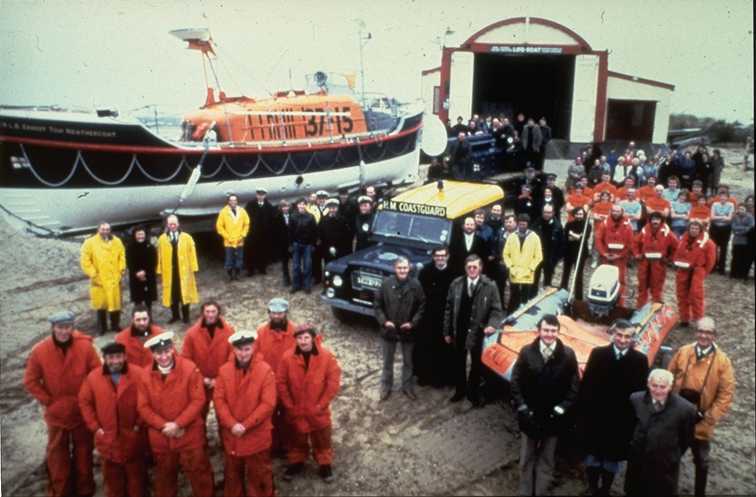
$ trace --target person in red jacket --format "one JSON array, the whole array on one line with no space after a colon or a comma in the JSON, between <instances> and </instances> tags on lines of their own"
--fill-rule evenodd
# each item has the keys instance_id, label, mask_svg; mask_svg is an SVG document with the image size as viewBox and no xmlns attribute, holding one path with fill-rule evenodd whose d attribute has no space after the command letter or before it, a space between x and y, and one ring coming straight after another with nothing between
<instances>
[{"instance_id":1,"label":"person in red jacket","mask_svg":"<svg viewBox=\"0 0 756 497\"><path fill-rule=\"evenodd\" d=\"M623 208L616 204L611 207L610 216L597 226L595 244L600 255L602 264L610 264L618 267L619 271L620 295L617 305L622 306L626 287L626 281L627 263L632 253L633 233L629 220L625 218Z\"/></svg>"},{"instance_id":2,"label":"person in red jacket","mask_svg":"<svg viewBox=\"0 0 756 497\"><path fill-rule=\"evenodd\" d=\"M221 305L214 301L207 301L201 305L201 317L194 325L187 330L182 343L181 356L193 362L199 369L202 374L206 400L203 412L203 418L206 419L209 411L209 405L213 395L214 384L220 367L233 358L233 349L227 339L235 332L234 328L221 317Z\"/></svg>"},{"instance_id":3,"label":"person in red jacket","mask_svg":"<svg viewBox=\"0 0 756 497\"><path fill-rule=\"evenodd\" d=\"M141 497L145 494L146 472L144 456L146 436L137 412L138 382L139 368L130 368L126 356L126 348L122 343L110 342L101 349L105 364L102 368L90 372L83 384L78 396L81 413L88 428L94 434L96 447L101 456L103 478L106 497Z\"/></svg>"},{"instance_id":4,"label":"person in red jacket","mask_svg":"<svg viewBox=\"0 0 756 497\"><path fill-rule=\"evenodd\" d=\"M124 329L115 336L115 341L125 346L126 362L133 367L147 368L151 366L153 361L152 355L150 351L144 347L144 343L150 338L159 334L163 331L160 327L152 323L148 308L143 304L137 304L133 307L132 314L132 321L131 325Z\"/></svg>"},{"instance_id":5,"label":"person in red jacket","mask_svg":"<svg viewBox=\"0 0 756 497\"><path fill-rule=\"evenodd\" d=\"M224 497L245 497L244 484L246 472L246 497L267 497L275 494L270 453L272 424L271 420L276 404L276 386L274 373L269 365L263 361L259 353L253 353L254 331L239 331L227 339L234 349L235 360L222 366L216 379L213 397L224 446Z\"/></svg>"},{"instance_id":6,"label":"person in red jacket","mask_svg":"<svg viewBox=\"0 0 756 497\"><path fill-rule=\"evenodd\" d=\"M658 212L652 212L649 216L649 224L645 225L636 236L634 247L634 255L639 262L638 271L638 295L636 301L636 308L639 309L645 305L648 300L649 290L653 302L662 302L663 289L666 278L666 266L671 260L677 246L678 239L668 226L662 220L662 214Z\"/></svg>"},{"instance_id":7,"label":"person in red jacket","mask_svg":"<svg viewBox=\"0 0 756 497\"><path fill-rule=\"evenodd\" d=\"M193 497L211 497L214 492L213 474L206 448L205 422L202 416L205 400L202 375L196 365L189 360L176 355L173 343L174 333L165 332L148 340L144 345L152 351L154 361L152 367L141 372L138 391L138 414L148 427L148 438L155 460L153 497L176 497L179 467L184 473L190 484Z\"/></svg>"},{"instance_id":8,"label":"person in red jacket","mask_svg":"<svg viewBox=\"0 0 756 497\"><path fill-rule=\"evenodd\" d=\"M286 351L293 349L296 345L296 340L294 336L295 324L288 319L289 304L284 298L272 298L268 304L268 312L269 320L257 327L257 338L254 343L255 354L259 354L260 358L268 364L275 373L278 369L281 359ZM284 457L288 448L285 437L289 430L285 426L286 421L285 410L279 399L279 401L273 416L272 451L274 457Z\"/></svg>"},{"instance_id":9,"label":"person in red jacket","mask_svg":"<svg viewBox=\"0 0 756 497\"><path fill-rule=\"evenodd\" d=\"M330 404L337 394L340 387L341 370L334 356L325 348L316 344L316 333L314 325L307 324L296 327L295 335L297 343L295 348L286 352L283 357L276 374L277 392L286 410L289 429L290 448L288 454L288 465L283 477L287 481L303 471L305 461L312 447L314 459L319 464L319 476L328 483L333 480L332 464L333 454L331 439L331 417Z\"/></svg>"},{"instance_id":10,"label":"person in red jacket","mask_svg":"<svg viewBox=\"0 0 756 497\"><path fill-rule=\"evenodd\" d=\"M688 326L691 320L696 322L704 316L705 308L704 281L716 264L716 246L710 239L708 233L704 231L702 223L695 219L690 221L687 232L680 239L673 257L673 263L676 268L676 290L680 322L681 326Z\"/></svg>"},{"instance_id":11,"label":"person in red jacket","mask_svg":"<svg viewBox=\"0 0 756 497\"><path fill-rule=\"evenodd\" d=\"M48 438L46 457L48 473L48 495L55 497L67 495L72 491L81 496L92 496L96 490L93 475L93 439L82 418L77 397L81 386L89 372L98 369L101 363L90 337L74 329L74 314L69 311L62 311L49 316L52 334L34 346L28 359L23 382L26 389L44 408L44 418L47 426Z\"/></svg>"}]
</instances>

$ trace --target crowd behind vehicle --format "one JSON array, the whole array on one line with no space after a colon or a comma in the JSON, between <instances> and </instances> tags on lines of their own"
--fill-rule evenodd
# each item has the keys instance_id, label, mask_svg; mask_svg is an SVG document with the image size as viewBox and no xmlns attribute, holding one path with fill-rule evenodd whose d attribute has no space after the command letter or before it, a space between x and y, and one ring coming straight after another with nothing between
<instances>
[{"instance_id":1,"label":"crowd behind vehicle","mask_svg":"<svg viewBox=\"0 0 756 497\"><path fill-rule=\"evenodd\" d=\"M522 352L512 377L512 398L522 435L520 494L547 494L553 473L557 437L570 425L584 434L586 476L591 494L607 495L622 461L629 460L624 490L630 495L675 494L681 456L690 446L696 468L696 495L705 494L711 435L733 398L734 375L727 355L714 344L718 329L705 312L704 280L715 269L723 275L730 244L730 277L747 279L753 262L753 194L738 201L720 181L723 164L718 150L672 150L650 157L632 142L624 152L604 154L595 144L575 158L561 187L555 174L541 174L548 125L518 117L515 124L495 118L457 122L458 147L476 129L487 127L504 148L515 147L511 158L525 170L511 214L500 202L463 220L460 231L449 244L433 249L433 263L416 271L400 256L376 293L375 309L383 346L383 369L379 398L384 403L393 391L393 360L398 344L403 356L401 391L411 402L417 399L415 384L455 388L450 403L467 399L475 409L486 403L481 357L482 338L496 332L509 314L552 283L559 263L563 264L559 287L570 288L570 273L576 276L572 291L582 297L584 264L608 264L619 268L622 299L630 298L627 272L637 270L636 308L661 300L668 266L675 269L677 307L683 327L695 328L696 342L678 349L667 370L651 371L645 356L631 349L634 325L621 319L611 324L611 345L594 349L580 383L574 352L559 339L560 322L550 314L538 322L538 338ZM156 497L176 495L179 467L185 474L196 497L215 494L205 424L212 403L216 413L224 455L224 495L262 495L275 494L271 457L286 456L286 481L302 473L311 450L323 481L334 480L330 404L338 395L341 374L336 357L323 346L316 324L295 325L288 319L289 303L281 297L268 302L268 320L255 331L235 330L216 301L205 300L194 323L190 306L200 304L199 266L195 241L172 214L153 247L148 227L135 227L124 245L105 221L81 248L81 268L91 281L90 297L100 335L117 331L116 339L102 348L103 365L87 334L74 330L74 315L65 311L50 317L52 333L32 350L24 380L26 388L44 407L48 433L47 462L51 495L94 494L92 451L95 446L101 456L106 495L145 495L149 465ZM229 283L280 266L282 291L310 293L323 278L326 263L369 245L373 216L382 199L373 185L355 195L341 189L335 198L324 191L273 207L263 189L244 207L233 193L215 220ZM151 320L161 281L160 303L171 312L171 321L189 325L179 352L174 337ZM132 322L121 329L121 279L128 273ZM452 152L452 166L465 162L465 156Z\"/></svg>"}]
</instances>

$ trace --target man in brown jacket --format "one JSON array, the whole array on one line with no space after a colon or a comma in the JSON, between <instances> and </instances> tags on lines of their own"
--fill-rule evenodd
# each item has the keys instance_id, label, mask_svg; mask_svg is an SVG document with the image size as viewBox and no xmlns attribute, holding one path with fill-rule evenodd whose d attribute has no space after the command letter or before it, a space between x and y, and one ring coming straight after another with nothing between
<instances>
[{"instance_id":1,"label":"man in brown jacket","mask_svg":"<svg viewBox=\"0 0 756 497\"><path fill-rule=\"evenodd\" d=\"M201 373L193 362L177 355L174 348L172 332L165 332L148 340L144 345L153 352L154 363L151 368L142 371L138 391L138 413L148 427L148 438L155 459L153 496L158 497L176 497L179 467L183 470L190 484L193 497L211 497L214 493L213 473L206 449L207 444L202 410L205 404L205 395Z\"/></svg>"},{"instance_id":2,"label":"man in brown jacket","mask_svg":"<svg viewBox=\"0 0 756 497\"><path fill-rule=\"evenodd\" d=\"M110 342L101 349L105 363L101 369L93 370L86 378L79 393L79 404L85 423L95 437L95 444L102 459L102 470L106 497L141 497L145 494L146 472L144 458L146 442L146 434L137 413L138 377L141 371L139 368L129 368L126 358L126 348L122 343Z\"/></svg>"},{"instance_id":3,"label":"man in brown jacket","mask_svg":"<svg viewBox=\"0 0 756 497\"><path fill-rule=\"evenodd\" d=\"M92 496L95 491L92 462L93 439L82 418L77 397L82 384L89 373L99 368L101 363L90 337L74 329L74 314L68 310L53 314L49 319L52 327L52 334L34 346L27 362L23 383L27 391L44 406L44 418L47 425L48 439L46 455L49 482L47 494L53 497L68 495L72 491L81 496Z\"/></svg>"},{"instance_id":4,"label":"man in brown jacket","mask_svg":"<svg viewBox=\"0 0 756 497\"><path fill-rule=\"evenodd\" d=\"M710 445L716 425L726 413L731 405L735 388L734 371L729 358L714 342L717 332L714 320L710 317L703 317L697 323L696 342L681 347L672 358L668 368L675 376L674 391L697 406L698 420L695 427L695 437L691 447L695 469L695 496L705 496L709 464Z\"/></svg>"}]
</instances>

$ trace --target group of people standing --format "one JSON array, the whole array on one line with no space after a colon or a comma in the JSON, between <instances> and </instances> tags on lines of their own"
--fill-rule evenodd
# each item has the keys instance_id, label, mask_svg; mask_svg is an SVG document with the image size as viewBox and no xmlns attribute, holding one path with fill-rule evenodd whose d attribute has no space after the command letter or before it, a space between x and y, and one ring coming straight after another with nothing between
<instances>
[{"instance_id":1,"label":"group of people standing","mask_svg":"<svg viewBox=\"0 0 756 497\"><path fill-rule=\"evenodd\" d=\"M282 477L287 481L302 473L311 451L318 466L318 474L325 482L333 481L330 404L339 392L341 370L333 354L322 343L322 338L313 324L294 325L288 318L288 301L277 297L268 303L268 320L254 331L236 330L222 314L221 305L211 300L202 305L200 318L185 331L179 352L175 334L153 324L146 306L135 305L131 323L100 349L102 359L93 346L92 338L74 328L75 315L67 310L50 316L51 334L32 349L24 376L24 387L44 407L48 435L47 458L49 496L92 496L95 492L93 473L93 447L100 453L105 494L109 497L148 495L148 469L151 465L151 493L156 497L175 497L178 492L178 472L182 470L195 497L215 496L213 472L209 457L206 424L211 402L215 409L224 469L223 496L275 496L271 457L285 457L288 464Z\"/></svg>"}]
</instances>

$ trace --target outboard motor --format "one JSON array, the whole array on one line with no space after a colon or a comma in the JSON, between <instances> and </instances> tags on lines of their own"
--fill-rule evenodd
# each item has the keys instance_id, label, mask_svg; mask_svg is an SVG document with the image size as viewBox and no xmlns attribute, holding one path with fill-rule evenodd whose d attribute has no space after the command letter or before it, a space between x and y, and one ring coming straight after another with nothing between
<instances>
[{"instance_id":1,"label":"outboard motor","mask_svg":"<svg viewBox=\"0 0 756 497\"><path fill-rule=\"evenodd\" d=\"M591 276L587 302L589 310L594 316L607 316L616 305L620 295L619 270L616 266L604 264L597 267Z\"/></svg>"}]
</instances>

